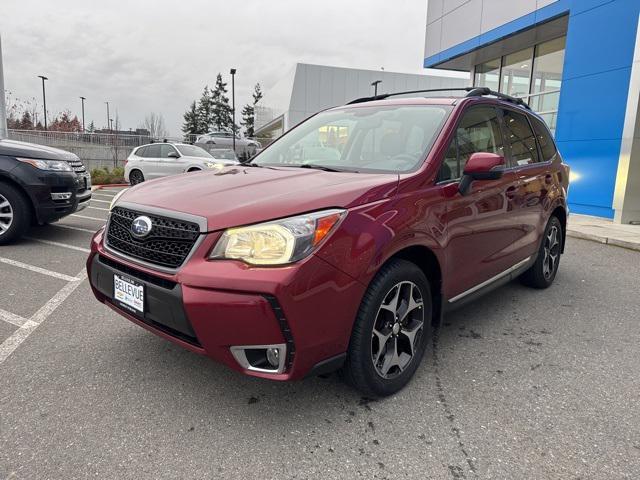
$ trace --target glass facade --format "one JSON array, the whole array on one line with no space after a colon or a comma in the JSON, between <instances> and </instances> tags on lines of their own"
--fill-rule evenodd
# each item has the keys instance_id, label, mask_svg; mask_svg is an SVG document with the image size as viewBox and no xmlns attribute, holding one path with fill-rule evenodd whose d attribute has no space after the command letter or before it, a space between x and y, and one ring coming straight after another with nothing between
<instances>
[{"instance_id":1,"label":"glass facade","mask_svg":"<svg viewBox=\"0 0 640 480\"><path fill-rule=\"evenodd\" d=\"M545 120L552 131L555 131L564 60L566 37L561 37L504 56L475 66L474 85L485 87L525 99L534 111L538 112Z\"/></svg>"}]
</instances>

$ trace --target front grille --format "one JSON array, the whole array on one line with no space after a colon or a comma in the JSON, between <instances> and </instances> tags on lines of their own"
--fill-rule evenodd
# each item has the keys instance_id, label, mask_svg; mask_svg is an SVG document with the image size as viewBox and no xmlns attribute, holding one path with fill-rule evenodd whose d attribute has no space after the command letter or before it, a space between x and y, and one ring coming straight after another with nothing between
<instances>
[{"instance_id":1,"label":"front grille","mask_svg":"<svg viewBox=\"0 0 640 480\"><path fill-rule=\"evenodd\" d=\"M67 160L67 163L72 167L73 171L79 174L84 173L86 172L86 168L82 162L78 159L79 160Z\"/></svg>"},{"instance_id":2,"label":"front grille","mask_svg":"<svg viewBox=\"0 0 640 480\"><path fill-rule=\"evenodd\" d=\"M183 263L191 251L200 233L198 224L192 222L164 217L119 207L115 207L111 212L107 235L107 244L111 249L137 259L164 267L177 268ZM149 235L141 239L134 237L131 232L131 225L135 218L142 215L149 217L152 222L152 228Z\"/></svg>"}]
</instances>

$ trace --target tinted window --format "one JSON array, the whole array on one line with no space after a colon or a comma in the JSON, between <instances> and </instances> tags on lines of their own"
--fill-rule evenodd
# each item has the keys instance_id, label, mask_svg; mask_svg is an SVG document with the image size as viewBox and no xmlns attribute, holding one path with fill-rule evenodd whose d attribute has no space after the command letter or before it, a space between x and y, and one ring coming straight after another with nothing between
<instances>
[{"instance_id":1,"label":"tinted window","mask_svg":"<svg viewBox=\"0 0 640 480\"><path fill-rule=\"evenodd\" d=\"M153 144L155 145L150 145L146 147L144 156L148 158L160 158L160 144Z\"/></svg>"},{"instance_id":2,"label":"tinted window","mask_svg":"<svg viewBox=\"0 0 640 480\"><path fill-rule=\"evenodd\" d=\"M206 158L213 158L208 152L201 148L197 146L191 145L181 145L176 147L181 154L186 156Z\"/></svg>"},{"instance_id":3,"label":"tinted window","mask_svg":"<svg viewBox=\"0 0 640 480\"><path fill-rule=\"evenodd\" d=\"M544 123L538 119L534 117L530 117L539 144L542 152L543 160L548 161L553 158L557 151L555 144L548 129Z\"/></svg>"},{"instance_id":4,"label":"tinted window","mask_svg":"<svg viewBox=\"0 0 640 480\"><path fill-rule=\"evenodd\" d=\"M160 158L169 158L169 154L172 153L177 153L174 147L168 144L161 144L160 147Z\"/></svg>"},{"instance_id":5,"label":"tinted window","mask_svg":"<svg viewBox=\"0 0 640 480\"><path fill-rule=\"evenodd\" d=\"M144 157L145 155L145 153L146 147L142 146L144 147L140 147L135 151L135 155L139 157Z\"/></svg>"},{"instance_id":6,"label":"tinted window","mask_svg":"<svg viewBox=\"0 0 640 480\"><path fill-rule=\"evenodd\" d=\"M535 138L526 116L522 114L509 110L504 110L504 123L507 142L509 142L511 147L511 154L513 161L516 165L525 165L535 163L539 161Z\"/></svg>"},{"instance_id":7,"label":"tinted window","mask_svg":"<svg viewBox=\"0 0 640 480\"><path fill-rule=\"evenodd\" d=\"M456 136L445 156L439 177L439 181L453 180L461 177L466 163L472 154L478 152L489 152L504 156L504 150L497 110L490 107L479 107L470 109L465 113L456 130Z\"/></svg>"}]
</instances>

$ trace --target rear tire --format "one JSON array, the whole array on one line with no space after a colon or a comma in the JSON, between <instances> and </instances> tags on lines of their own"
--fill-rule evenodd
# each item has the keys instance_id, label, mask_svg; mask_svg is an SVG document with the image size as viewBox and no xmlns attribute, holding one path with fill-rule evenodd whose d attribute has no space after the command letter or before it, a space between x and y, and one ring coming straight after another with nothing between
<instances>
[{"instance_id":1,"label":"rear tire","mask_svg":"<svg viewBox=\"0 0 640 480\"><path fill-rule=\"evenodd\" d=\"M424 355L431 332L432 303L429 283L422 270L412 263L404 260L397 259L391 261L380 270L371 283L364 296L354 324L346 360L342 370L343 378L366 396L371 398L388 396L402 389L410 380L419 366Z\"/></svg>"},{"instance_id":2,"label":"rear tire","mask_svg":"<svg viewBox=\"0 0 640 480\"><path fill-rule=\"evenodd\" d=\"M129 182L131 186L136 185L145 181L144 175L143 175L142 171L138 170L139 169L135 169L130 172L129 177Z\"/></svg>"},{"instance_id":3,"label":"rear tire","mask_svg":"<svg viewBox=\"0 0 640 480\"><path fill-rule=\"evenodd\" d=\"M31 209L28 201L21 192L14 187L10 185L0 182L0 245L8 244L19 239L25 234L31 223Z\"/></svg>"},{"instance_id":4,"label":"rear tire","mask_svg":"<svg viewBox=\"0 0 640 480\"><path fill-rule=\"evenodd\" d=\"M557 217L552 216L549 221L546 227L536 261L528 270L521 275L520 279L523 284L530 287L540 289L545 289L552 285L558 270L561 255L563 236L562 225Z\"/></svg>"}]
</instances>

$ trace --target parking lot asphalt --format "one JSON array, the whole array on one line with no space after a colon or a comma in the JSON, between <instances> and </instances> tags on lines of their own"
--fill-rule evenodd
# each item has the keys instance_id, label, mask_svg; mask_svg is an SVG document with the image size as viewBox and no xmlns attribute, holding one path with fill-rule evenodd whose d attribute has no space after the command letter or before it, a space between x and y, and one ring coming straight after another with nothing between
<instances>
[{"instance_id":1,"label":"parking lot asphalt","mask_svg":"<svg viewBox=\"0 0 640 480\"><path fill-rule=\"evenodd\" d=\"M570 238L555 284L545 292L528 289L515 282L448 316L416 376L406 389L391 398L375 401L363 398L333 375L285 384L250 378L175 346L128 322L93 299L83 271L90 235L105 221L107 211L91 208L50 226L34 228L25 242L0 249L0 479L143 478L307 479L352 478L537 478L608 479L637 478L640 467L640 315L639 304L640 253ZM114 191L102 191L94 198L108 202ZM95 203L100 208L107 209L109 203Z\"/></svg>"}]
</instances>

